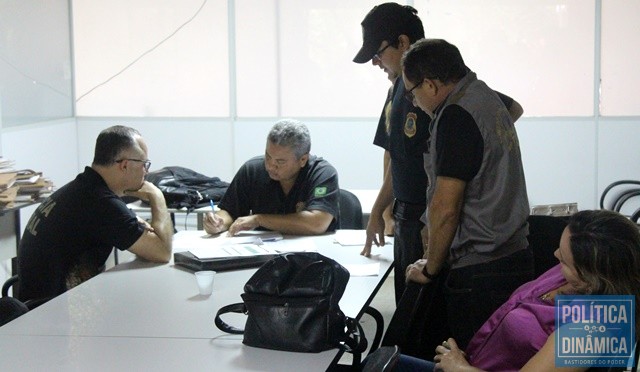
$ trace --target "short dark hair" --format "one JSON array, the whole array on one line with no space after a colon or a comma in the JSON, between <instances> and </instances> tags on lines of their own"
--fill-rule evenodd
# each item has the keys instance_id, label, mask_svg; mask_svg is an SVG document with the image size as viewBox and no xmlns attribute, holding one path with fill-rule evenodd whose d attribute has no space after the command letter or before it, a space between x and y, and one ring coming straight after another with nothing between
<instances>
[{"instance_id":1,"label":"short dark hair","mask_svg":"<svg viewBox=\"0 0 640 372\"><path fill-rule=\"evenodd\" d=\"M310 136L308 128L301 122L293 119L283 119L275 124L270 131L268 135L268 141L279 146L284 146L292 148L297 159L310 152L311 144Z\"/></svg>"},{"instance_id":2,"label":"short dark hair","mask_svg":"<svg viewBox=\"0 0 640 372\"><path fill-rule=\"evenodd\" d=\"M135 129L126 126L116 125L103 130L97 137L94 155L93 164L96 165L107 166L112 164L116 161L118 156L124 151L137 146L136 137L141 134Z\"/></svg>"},{"instance_id":3,"label":"short dark hair","mask_svg":"<svg viewBox=\"0 0 640 372\"><path fill-rule=\"evenodd\" d=\"M403 72L406 78L413 83L418 83L426 79L436 79L445 84L454 83L462 79L469 71L457 47L442 39L421 39L412 45L409 50L405 53L402 60Z\"/></svg>"}]
</instances>

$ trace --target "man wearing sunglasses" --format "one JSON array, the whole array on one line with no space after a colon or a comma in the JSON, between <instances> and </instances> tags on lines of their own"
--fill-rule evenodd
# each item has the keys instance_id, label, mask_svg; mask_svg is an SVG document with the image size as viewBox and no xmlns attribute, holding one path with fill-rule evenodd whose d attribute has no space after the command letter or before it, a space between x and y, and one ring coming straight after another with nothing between
<instances>
[{"instance_id":1,"label":"man wearing sunglasses","mask_svg":"<svg viewBox=\"0 0 640 372\"><path fill-rule=\"evenodd\" d=\"M27 224L19 248L19 286L18 297L24 301L32 299L47 299L56 296L96 275L104 269L104 264L114 247L123 250L127 250L142 258L155 262L166 263L171 258L173 226L161 190L143 179L150 168L147 145L137 130L122 126L113 126L102 131L97 138L93 163L72 181L59 189L41 203ZM151 223L141 220L127 207L121 197L126 195L136 197L149 202L151 209Z\"/></svg>"},{"instance_id":2,"label":"man wearing sunglasses","mask_svg":"<svg viewBox=\"0 0 640 372\"><path fill-rule=\"evenodd\" d=\"M393 204L393 215L395 220L394 243L394 282L396 303L400 299L405 287L405 270L407 266L422 257L424 247L421 231L425 225L419 220L425 210L426 198L427 177L423 167L423 157L429 135L428 130L430 119L424 112L402 98L404 87L401 77L401 60L403 52L414 42L424 37L424 29L415 9L409 6L404 6L394 3L386 3L374 7L362 21L363 46L352 61L363 64L369 61L384 71L388 79L395 83L385 103L374 140L374 144L385 149L385 163L387 167L383 184L371 212L367 228L367 239L362 255L370 256L372 243L378 245L384 245L384 225L383 212L388 206Z\"/></svg>"}]
</instances>

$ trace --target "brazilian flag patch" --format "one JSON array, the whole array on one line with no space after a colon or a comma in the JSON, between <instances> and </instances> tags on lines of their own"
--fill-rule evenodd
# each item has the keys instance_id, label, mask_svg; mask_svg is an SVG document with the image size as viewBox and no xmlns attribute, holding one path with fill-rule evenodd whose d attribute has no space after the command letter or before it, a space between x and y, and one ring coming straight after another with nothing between
<instances>
[{"instance_id":1,"label":"brazilian flag patch","mask_svg":"<svg viewBox=\"0 0 640 372\"><path fill-rule=\"evenodd\" d=\"M316 187L314 190L314 196L317 197L322 197L326 195L327 191L327 187L323 186L319 187Z\"/></svg>"}]
</instances>

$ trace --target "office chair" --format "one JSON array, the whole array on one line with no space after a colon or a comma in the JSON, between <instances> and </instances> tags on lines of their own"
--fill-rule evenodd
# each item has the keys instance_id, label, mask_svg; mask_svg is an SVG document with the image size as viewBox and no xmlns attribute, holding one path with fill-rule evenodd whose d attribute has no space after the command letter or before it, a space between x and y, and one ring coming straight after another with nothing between
<instances>
[{"instance_id":1,"label":"office chair","mask_svg":"<svg viewBox=\"0 0 640 372\"><path fill-rule=\"evenodd\" d=\"M8 293L10 288L14 287L14 294L16 293L16 289L19 289L19 279L18 275L14 275L6 280L2 287L1 294L3 298L11 298ZM47 298L32 299L22 302L29 311L37 307L51 299L50 297L45 297ZM15 299L15 300L20 302L19 300Z\"/></svg>"},{"instance_id":2,"label":"office chair","mask_svg":"<svg viewBox=\"0 0 640 372\"><path fill-rule=\"evenodd\" d=\"M338 218L339 224L339 229L355 229L359 230L364 228L363 223L362 207L360 202L356 195L344 189L339 189L339 214Z\"/></svg>"},{"instance_id":3,"label":"office chair","mask_svg":"<svg viewBox=\"0 0 640 372\"><path fill-rule=\"evenodd\" d=\"M560 239L565 228L567 226L569 217L562 216L562 217L538 215L532 215L528 217L529 227L529 232L528 241L533 254L534 262L534 277L536 278L557 264L558 262L554 255L555 250L559 247Z\"/></svg>"},{"instance_id":4,"label":"office chair","mask_svg":"<svg viewBox=\"0 0 640 372\"><path fill-rule=\"evenodd\" d=\"M624 185L628 186L631 185L635 185L640 186L640 181L634 180L619 180L621 181L616 181L607 186L603 191L601 195L600 202L600 208L610 210L619 211L622 206L627 199L621 200L625 195L634 190L640 190L640 188L635 187L631 188L627 187L624 191L618 194L611 198L609 198L610 202L606 203L607 199L606 198L607 194L614 189Z\"/></svg>"},{"instance_id":5,"label":"office chair","mask_svg":"<svg viewBox=\"0 0 640 372\"><path fill-rule=\"evenodd\" d=\"M29 310L25 304L18 300L12 297L2 297L0 300L0 327L7 323L28 312Z\"/></svg>"}]
</instances>

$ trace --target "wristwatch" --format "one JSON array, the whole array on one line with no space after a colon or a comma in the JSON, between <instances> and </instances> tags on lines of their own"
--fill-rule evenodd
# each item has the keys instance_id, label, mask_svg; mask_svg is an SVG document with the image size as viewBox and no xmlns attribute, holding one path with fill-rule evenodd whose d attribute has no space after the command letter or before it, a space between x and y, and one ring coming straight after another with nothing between
<instances>
[{"instance_id":1,"label":"wristwatch","mask_svg":"<svg viewBox=\"0 0 640 372\"><path fill-rule=\"evenodd\" d=\"M427 278L432 281L436 279L438 276L438 274L430 274L427 270L427 265L425 265L422 270L422 274Z\"/></svg>"}]
</instances>

